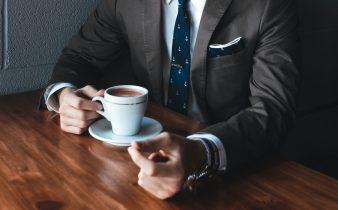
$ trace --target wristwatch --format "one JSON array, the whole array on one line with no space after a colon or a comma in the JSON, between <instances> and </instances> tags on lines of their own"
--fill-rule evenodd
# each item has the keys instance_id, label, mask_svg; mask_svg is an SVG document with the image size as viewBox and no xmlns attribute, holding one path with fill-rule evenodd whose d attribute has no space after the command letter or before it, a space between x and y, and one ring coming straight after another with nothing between
<instances>
[{"instance_id":1,"label":"wristwatch","mask_svg":"<svg viewBox=\"0 0 338 210\"><path fill-rule=\"evenodd\" d=\"M202 142L206 150L207 160L206 165L200 170L198 170L189 175L185 183L185 187L186 187L190 190L194 190L195 187L198 182L199 181L200 181L211 176L214 169L215 165L219 165L217 163L217 158L215 153L215 149L210 141L206 139L195 139Z\"/></svg>"},{"instance_id":2,"label":"wristwatch","mask_svg":"<svg viewBox=\"0 0 338 210\"><path fill-rule=\"evenodd\" d=\"M199 171L197 171L188 176L188 177L185 183L185 188L187 188L191 191L193 191L195 189L198 182L206 178L208 178L212 176L212 168L207 165L203 170Z\"/></svg>"}]
</instances>

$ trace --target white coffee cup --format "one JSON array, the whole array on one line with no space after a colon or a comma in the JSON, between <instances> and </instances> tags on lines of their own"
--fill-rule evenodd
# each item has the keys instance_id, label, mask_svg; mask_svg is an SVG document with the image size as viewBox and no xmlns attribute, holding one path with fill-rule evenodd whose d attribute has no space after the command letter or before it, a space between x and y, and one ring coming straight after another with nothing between
<instances>
[{"instance_id":1,"label":"white coffee cup","mask_svg":"<svg viewBox=\"0 0 338 210\"><path fill-rule=\"evenodd\" d=\"M103 110L96 111L110 121L112 126L112 130L114 134L122 136L129 136L137 134L140 131L141 125L147 105L148 99L148 90L144 88L139 86L129 85L122 85L109 88L105 90L104 97L97 96L92 99L94 101L100 101L103 106Z\"/></svg>"}]
</instances>

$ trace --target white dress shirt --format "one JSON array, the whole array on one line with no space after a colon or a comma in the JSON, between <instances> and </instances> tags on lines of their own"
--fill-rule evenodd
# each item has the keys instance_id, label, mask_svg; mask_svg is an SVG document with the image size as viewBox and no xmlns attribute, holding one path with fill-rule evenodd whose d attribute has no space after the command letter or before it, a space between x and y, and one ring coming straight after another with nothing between
<instances>
[{"instance_id":1,"label":"white dress shirt","mask_svg":"<svg viewBox=\"0 0 338 210\"><path fill-rule=\"evenodd\" d=\"M162 0L163 22L163 31L165 43L165 52L166 56L164 56L163 61L163 72L164 90L165 100L167 97L169 76L170 74L170 67L172 50L172 46L175 23L178 12L178 0ZM190 51L192 57L200 22L205 4L207 0L189 0L187 7L190 19L191 31L191 47ZM214 135L206 133L202 134L194 134L187 137L188 139L198 140L202 138L207 139L213 142L216 146L218 150L220 163L218 171L225 171L226 169L227 162L225 149L222 143L218 137ZM58 83L47 87L45 94L45 99L47 107L50 111L54 111L58 112L59 106L57 99L54 94L54 93L62 88L67 87L71 87L75 88L72 84L66 83ZM188 115L198 119L200 118L199 113L199 109L197 106L196 101L192 94L190 94L188 111Z\"/></svg>"}]
</instances>

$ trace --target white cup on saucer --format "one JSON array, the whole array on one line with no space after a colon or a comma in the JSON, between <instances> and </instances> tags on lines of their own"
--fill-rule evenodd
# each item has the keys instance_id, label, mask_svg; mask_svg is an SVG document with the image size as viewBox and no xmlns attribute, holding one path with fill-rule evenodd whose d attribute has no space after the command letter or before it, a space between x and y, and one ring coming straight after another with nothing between
<instances>
[{"instance_id":1,"label":"white cup on saucer","mask_svg":"<svg viewBox=\"0 0 338 210\"><path fill-rule=\"evenodd\" d=\"M103 110L96 111L111 122L112 131L115 135L124 136L129 136L136 135L140 131L141 125L147 105L148 101L148 90L142 87L133 85L122 85L118 86L111 87L105 90L104 97L97 96L92 99L94 101L100 101L103 106Z\"/></svg>"}]
</instances>

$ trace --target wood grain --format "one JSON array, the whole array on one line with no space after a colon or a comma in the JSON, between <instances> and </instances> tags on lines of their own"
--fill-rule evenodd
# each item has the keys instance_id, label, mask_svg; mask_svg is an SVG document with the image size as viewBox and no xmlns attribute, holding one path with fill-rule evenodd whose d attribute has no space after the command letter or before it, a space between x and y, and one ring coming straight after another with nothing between
<instances>
[{"instance_id":1,"label":"wood grain","mask_svg":"<svg viewBox=\"0 0 338 210\"><path fill-rule=\"evenodd\" d=\"M0 97L0 210L24 210L28 209L47 210L69 210L86 209L90 210L119 209L195 209L301 209L338 209L338 181L291 161L277 161L262 167L254 167L233 176L225 177L214 177L206 182L195 192L182 192L173 198L165 201L154 198L137 185L137 177L138 169L131 161L125 148L119 148L97 141L87 134L80 136L69 134L61 131L58 124L58 115L45 111L36 110L39 92L32 92L9 96ZM160 121L166 130L184 135L190 134L204 127L203 124L155 105L151 104L146 114Z\"/></svg>"}]
</instances>

